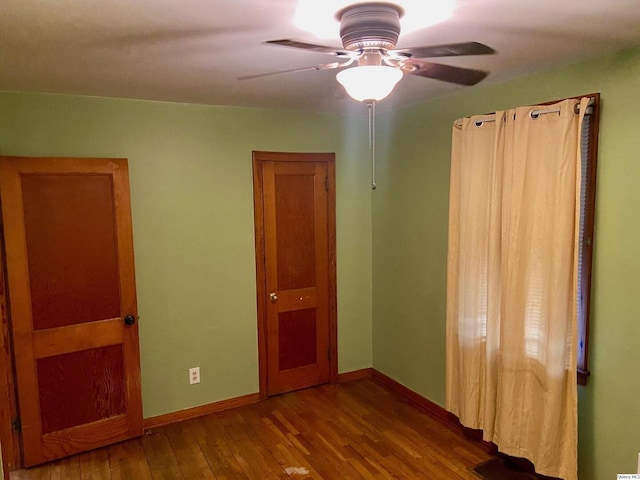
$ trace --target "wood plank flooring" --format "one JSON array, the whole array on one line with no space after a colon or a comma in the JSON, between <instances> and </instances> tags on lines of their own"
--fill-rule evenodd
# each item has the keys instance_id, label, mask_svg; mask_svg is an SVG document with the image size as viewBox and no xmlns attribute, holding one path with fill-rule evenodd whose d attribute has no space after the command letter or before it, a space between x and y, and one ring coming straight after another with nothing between
<instances>
[{"instance_id":1,"label":"wood plank flooring","mask_svg":"<svg viewBox=\"0 0 640 480\"><path fill-rule=\"evenodd\" d=\"M491 458L477 443L472 442L407 402L396 393L371 378L342 384L327 385L270 398L264 402L155 429L140 438L93 451L35 468L13 472L11 480L185 480L196 479L219 480L292 480L312 479L317 480L383 479L478 480L478 476L471 471L472 467Z\"/></svg>"}]
</instances>

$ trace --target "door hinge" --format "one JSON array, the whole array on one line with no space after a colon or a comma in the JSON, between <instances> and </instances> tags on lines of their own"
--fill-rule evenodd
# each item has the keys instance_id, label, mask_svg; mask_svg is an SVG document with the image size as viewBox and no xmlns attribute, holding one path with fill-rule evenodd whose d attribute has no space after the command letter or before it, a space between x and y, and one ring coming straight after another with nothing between
<instances>
[{"instance_id":1,"label":"door hinge","mask_svg":"<svg viewBox=\"0 0 640 480\"><path fill-rule=\"evenodd\" d=\"M22 427L20 418L15 418L12 422L12 426L13 430L17 432L21 432L22 431Z\"/></svg>"},{"instance_id":2,"label":"door hinge","mask_svg":"<svg viewBox=\"0 0 640 480\"><path fill-rule=\"evenodd\" d=\"M329 190L329 180L327 175L325 178L325 188L328 193Z\"/></svg>"}]
</instances>

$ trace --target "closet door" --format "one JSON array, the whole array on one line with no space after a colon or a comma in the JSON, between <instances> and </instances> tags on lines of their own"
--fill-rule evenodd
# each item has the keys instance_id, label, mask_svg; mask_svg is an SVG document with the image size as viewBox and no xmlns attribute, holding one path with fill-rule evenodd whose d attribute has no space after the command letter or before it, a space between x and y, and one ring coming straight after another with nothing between
<instances>
[{"instance_id":1,"label":"closet door","mask_svg":"<svg viewBox=\"0 0 640 480\"><path fill-rule=\"evenodd\" d=\"M259 315L261 340L261 386L268 396L329 382L337 373L335 358L335 289L335 224L333 154L254 152L254 198L257 222L256 236L259 247L257 251L258 273L257 278Z\"/></svg>"}]
</instances>

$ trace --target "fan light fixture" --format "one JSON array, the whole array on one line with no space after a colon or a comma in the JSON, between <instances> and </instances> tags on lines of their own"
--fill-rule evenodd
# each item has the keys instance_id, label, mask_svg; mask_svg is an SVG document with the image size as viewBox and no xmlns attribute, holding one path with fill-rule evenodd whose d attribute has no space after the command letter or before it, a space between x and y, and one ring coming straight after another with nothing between
<instances>
[{"instance_id":1,"label":"fan light fixture","mask_svg":"<svg viewBox=\"0 0 640 480\"><path fill-rule=\"evenodd\" d=\"M375 110L376 102L388 96L405 73L412 75L468 86L475 85L489 74L485 71L430 62L422 59L444 57L455 57L471 55L487 55L497 53L492 48L477 42L469 42L396 49L401 30L410 30L406 18L413 18L419 21L421 27L425 27L429 18L432 25L449 17L453 9L455 0L440 0L428 2L416 0L299 0L295 22L298 27L313 32L322 18L329 19L335 28L339 21L339 32L342 48L314 44L292 39L268 40L265 44L288 47L330 55L339 58L336 62L246 76L238 79L248 80L278 74L313 70L320 71L341 69L336 78L354 100L366 102L369 112L369 145L371 153L372 177L372 189L376 189L375 176ZM440 7L436 15L418 15L415 7L430 8Z\"/></svg>"},{"instance_id":2,"label":"fan light fixture","mask_svg":"<svg viewBox=\"0 0 640 480\"><path fill-rule=\"evenodd\" d=\"M394 67L381 65L367 65L363 66L357 66L340 71L336 76L337 81L342 84L349 95L356 100L361 101L378 101L383 99L390 94L395 86L403 76L403 72L399 69Z\"/></svg>"}]
</instances>

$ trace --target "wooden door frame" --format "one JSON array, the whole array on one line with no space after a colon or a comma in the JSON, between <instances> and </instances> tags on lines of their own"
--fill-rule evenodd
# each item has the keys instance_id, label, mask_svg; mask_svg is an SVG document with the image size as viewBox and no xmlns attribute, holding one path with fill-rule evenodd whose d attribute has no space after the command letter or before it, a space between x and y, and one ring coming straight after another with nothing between
<instances>
[{"instance_id":1,"label":"wooden door frame","mask_svg":"<svg viewBox=\"0 0 640 480\"><path fill-rule=\"evenodd\" d=\"M335 153L302 153L253 151L253 181L256 275L259 371L259 393L260 399L266 399L268 395L267 342L267 309L266 272L265 261L264 214L262 201L263 195L263 185L262 164L267 161L282 162L324 162L327 166L327 218L328 254L329 264L328 268L329 324L330 380L332 384L338 381L337 334L336 241L336 205L335 182Z\"/></svg>"},{"instance_id":2,"label":"wooden door frame","mask_svg":"<svg viewBox=\"0 0 640 480\"><path fill-rule=\"evenodd\" d=\"M0 214L0 314L1 320L0 345L0 442L2 449L2 465L5 480L9 480L9 473L22 467L20 435L13 423L18 417L16 387L14 374L13 353L10 325L10 307L8 299L8 285L6 273L6 261L4 243L3 219Z\"/></svg>"}]
</instances>

